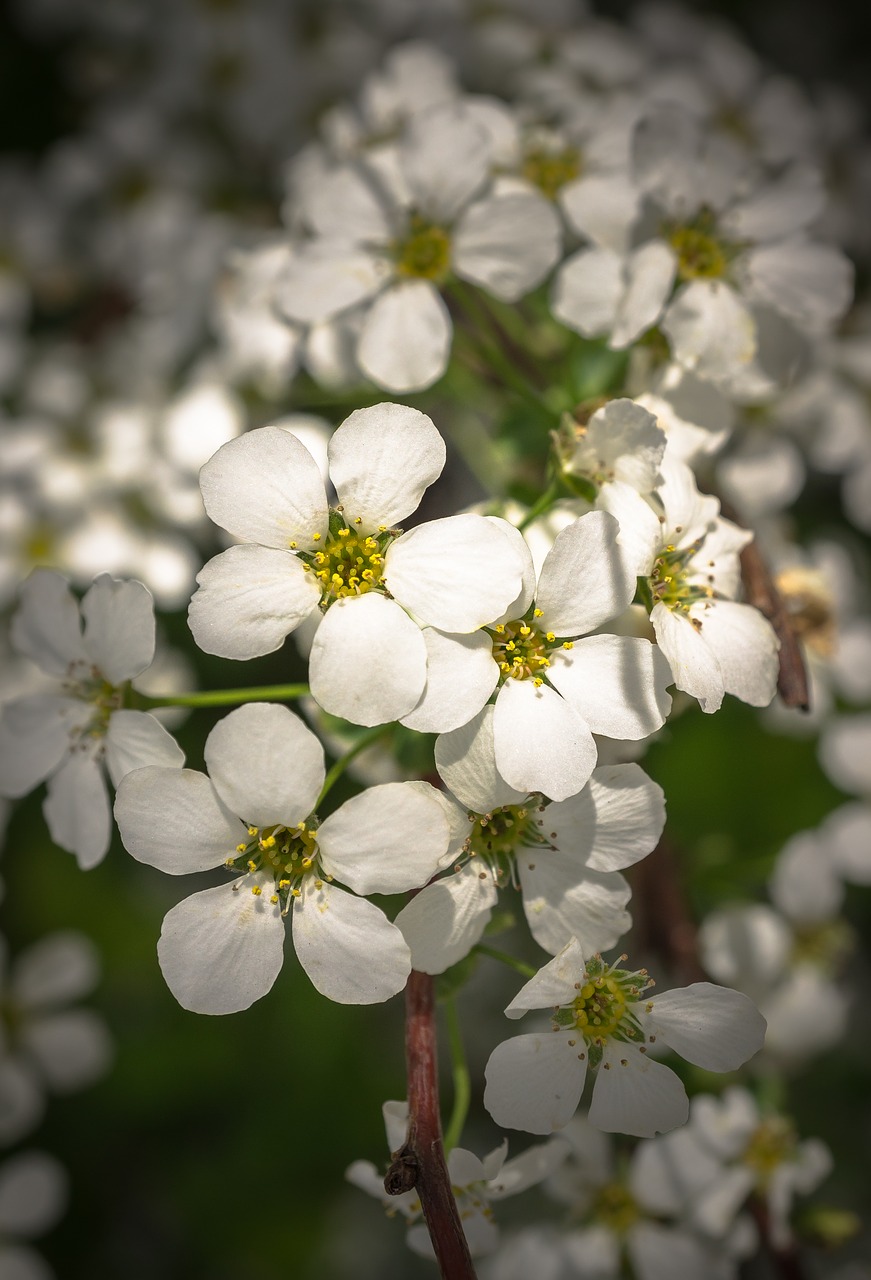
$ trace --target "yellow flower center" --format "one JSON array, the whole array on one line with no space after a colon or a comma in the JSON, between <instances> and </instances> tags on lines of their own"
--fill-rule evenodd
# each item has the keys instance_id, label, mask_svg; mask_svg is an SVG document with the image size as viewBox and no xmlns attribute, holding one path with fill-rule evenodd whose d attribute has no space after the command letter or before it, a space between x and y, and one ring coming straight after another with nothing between
<instances>
[{"instance_id":1,"label":"yellow flower center","mask_svg":"<svg viewBox=\"0 0 871 1280\"><path fill-rule=\"evenodd\" d=\"M451 261L451 243L449 233L442 227L429 223L415 213L411 218L407 235L393 245L397 273L401 276L426 279L441 283L449 276Z\"/></svg>"},{"instance_id":2,"label":"yellow flower center","mask_svg":"<svg viewBox=\"0 0 871 1280\"><path fill-rule=\"evenodd\" d=\"M588 1045L592 1064L601 1057L601 1050L610 1039L626 1042L635 1041L640 1043L644 1052L645 1034L634 1011L644 990L652 984L645 969L635 972L622 970L606 965L600 956L596 955L587 962L583 981L576 984L577 995L571 1004L558 1008L553 1015L554 1028L581 1032Z\"/></svg>"},{"instance_id":3,"label":"yellow flower center","mask_svg":"<svg viewBox=\"0 0 871 1280\"><path fill-rule=\"evenodd\" d=\"M619 1182L612 1182L604 1185L597 1191L589 1215L592 1221L609 1229L618 1235L624 1235L643 1215L627 1188Z\"/></svg>"},{"instance_id":4,"label":"yellow flower center","mask_svg":"<svg viewBox=\"0 0 871 1280\"><path fill-rule=\"evenodd\" d=\"M541 632L534 619L541 616L541 610L535 609L533 613L533 620L519 619L511 622L497 624L490 630L493 656L500 669L500 684L509 679L523 680L531 678L536 686L540 687L544 681L544 675L551 664L549 655L557 647L569 650L574 646L570 640L558 643L554 632Z\"/></svg>"},{"instance_id":5,"label":"yellow flower center","mask_svg":"<svg viewBox=\"0 0 871 1280\"><path fill-rule=\"evenodd\" d=\"M322 543L315 551L299 554L306 571L313 573L321 590L321 607L324 611L337 599L365 594L377 588L383 591L382 580L385 551L395 532L381 528L377 536L366 535L346 526L337 514L332 512L329 531L324 539L315 534L315 541Z\"/></svg>"},{"instance_id":6,"label":"yellow flower center","mask_svg":"<svg viewBox=\"0 0 871 1280\"><path fill-rule=\"evenodd\" d=\"M545 148L537 148L528 152L524 158L521 169L522 176L541 191L548 199L555 200L562 188L580 176L582 169L581 154L574 148L567 147L557 150L549 150Z\"/></svg>"},{"instance_id":7,"label":"yellow flower center","mask_svg":"<svg viewBox=\"0 0 871 1280\"><path fill-rule=\"evenodd\" d=\"M669 609L688 612L691 606L698 601L711 599L714 595L713 574L708 575L707 582L690 581L691 577L698 577L698 567L689 565L700 549L703 539L699 538L684 549L670 544L665 547L655 561L650 581L653 603L664 603Z\"/></svg>"},{"instance_id":8,"label":"yellow flower center","mask_svg":"<svg viewBox=\"0 0 871 1280\"><path fill-rule=\"evenodd\" d=\"M225 866L236 873L248 874L267 873L274 879L274 890L269 899L272 904L282 903L283 915L287 913L290 898L299 897L301 892L300 884L307 876L314 876L317 888L325 881L330 881L331 877L322 873L319 865L316 826L301 822L293 828L278 825L261 828L252 825L247 827L247 839L240 841L233 855L227 859ZM261 885L255 885L251 892L256 896L261 896Z\"/></svg>"},{"instance_id":9,"label":"yellow flower center","mask_svg":"<svg viewBox=\"0 0 871 1280\"><path fill-rule=\"evenodd\" d=\"M715 220L710 211L704 209L692 223L666 226L664 236L677 255L677 277L683 282L698 279L718 279L726 276L732 259L742 246L720 239L717 233Z\"/></svg>"},{"instance_id":10,"label":"yellow flower center","mask_svg":"<svg viewBox=\"0 0 871 1280\"><path fill-rule=\"evenodd\" d=\"M797 1149L797 1136L792 1122L784 1116L773 1116L762 1122L753 1134L741 1159L755 1174L758 1188L765 1188L780 1165L793 1159Z\"/></svg>"}]
</instances>

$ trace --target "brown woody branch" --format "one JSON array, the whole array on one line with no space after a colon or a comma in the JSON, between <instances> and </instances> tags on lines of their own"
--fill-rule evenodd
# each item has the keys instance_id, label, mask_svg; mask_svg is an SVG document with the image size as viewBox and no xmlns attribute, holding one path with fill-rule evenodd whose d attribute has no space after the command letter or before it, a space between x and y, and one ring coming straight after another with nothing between
<instances>
[{"instance_id":1,"label":"brown woody branch","mask_svg":"<svg viewBox=\"0 0 871 1280\"><path fill-rule=\"evenodd\" d=\"M680 876L676 850L667 838L663 837L652 853L638 863L634 869L633 896L642 909L635 923L641 948L660 955L683 983L707 980L698 955L697 932Z\"/></svg>"},{"instance_id":2,"label":"brown woody branch","mask_svg":"<svg viewBox=\"0 0 871 1280\"><path fill-rule=\"evenodd\" d=\"M443 1145L439 1105L434 983L429 975L412 970L406 986L406 1061L407 1065L409 1118L405 1145L395 1155L384 1181L385 1190L391 1195L398 1195L413 1189L417 1192L443 1280L474 1280L476 1275L460 1220L448 1173Z\"/></svg>"}]
</instances>

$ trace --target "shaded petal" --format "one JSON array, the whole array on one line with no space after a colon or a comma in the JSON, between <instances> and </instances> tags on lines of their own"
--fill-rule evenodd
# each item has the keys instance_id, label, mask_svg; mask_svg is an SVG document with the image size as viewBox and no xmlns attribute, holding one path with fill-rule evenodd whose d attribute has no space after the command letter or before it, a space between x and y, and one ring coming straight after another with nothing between
<instances>
[{"instance_id":1,"label":"shaded petal","mask_svg":"<svg viewBox=\"0 0 871 1280\"><path fill-rule=\"evenodd\" d=\"M523 986L505 1010L506 1017L519 1018L528 1010L571 1004L577 993L577 983L585 978L586 970L584 953L577 939L571 939L560 952Z\"/></svg>"},{"instance_id":2,"label":"shaded petal","mask_svg":"<svg viewBox=\"0 0 871 1280\"><path fill-rule=\"evenodd\" d=\"M383 403L355 411L343 421L331 438L328 446L330 475L347 523L365 533L376 531L381 526L392 527L416 510L427 487L437 479L444 467L446 451L442 437L428 416L411 407L392 403Z\"/></svg>"},{"instance_id":3,"label":"shaded petal","mask_svg":"<svg viewBox=\"0 0 871 1280\"><path fill-rule=\"evenodd\" d=\"M536 593L536 605L542 609L539 627L560 637L581 636L622 612L632 600L636 585L635 575L625 565L617 547L619 524L613 516L603 511L593 511L582 517L559 532L542 568Z\"/></svg>"},{"instance_id":4,"label":"shaded petal","mask_svg":"<svg viewBox=\"0 0 871 1280\"><path fill-rule=\"evenodd\" d=\"M395 921L410 948L413 968L421 972L439 974L467 956L482 936L499 897L492 875L479 871L472 860L458 871L424 888L400 911Z\"/></svg>"},{"instance_id":5,"label":"shaded petal","mask_svg":"<svg viewBox=\"0 0 871 1280\"><path fill-rule=\"evenodd\" d=\"M65 931L52 934L31 945L17 958L10 986L14 1002L30 1010L47 1009L79 998L90 993L98 983L100 969L99 955L94 945L82 934L70 931Z\"/></svg>"},{"instance_id":6,"label":"shaded petal","mask_svg":"<svg viewBox=\"0 0 871 1280\"><path fill-rule=\"evenodd\" d=\"M556 275L552 295L552 312L557 319L587 338L597 337L611 331L623 293L622 257L608 249L589 249L580 251L567 259Z\"/></svg>"},{"instance_id":7,"label":"shaded petal","mask_svg":"<svg viewBox=\"0 0 871 1280\"><path fill-rule=\"evenodd\" d=\"M328 510L325 490L317 462L297 437L277 426L267 426L249 431L224 444L200 470L200 485L207 514L215 523L240 540L278 549L289 549L294 543L302 550L311 550L318 544L314 534L326 535L328 527Z\"/></svg>"},{"instance_id":8,"label":"shaded petal","mask_svg":"<svg viewBox=\"0 0 871 1280\"><path fill-rule=\"evenodd\" d=\"M315 577L293 553L255 546L234 546L210 560L196 577L199 587L192 598L189 610L189 625L195 641L204 652L239 660L260 656L280 648L287 634L296 628L317 606L321 593Z\"/></svg>"},{"instance_id":9,"label":"shaded petal","mask_svg":"<svg viewBox=\"0 0 871 1280\"><path fill-rule=\"evenodd\" d=\"M292 256L281 276L276 297L276 305L288 319L306 324L317 324L332 318L376 294L392 274L391 264L377 255L343 240L314 239Z\"/></svg>"},{"instance_id":10,"label":"shaded petal","mask_svg":"<svg viewBox=\"0 0 871 1280\"><path fill-rule=\"evenodd\" d=\"M659 603L654 606L650 616L660 650L668 661L676 687L698 698L702 711L712 713L720 707L725 691L723 676L717 659L687 616Z\"/></svg>"},{"instance_id":11,"label":"shaded petal","mask_svg":"<svg viewBox=\"0 0 871 1280\"><path fill-rule=\"evenodd\" d=\"M668 666L655 646L643 638L602 634L575 641L572 651L555 650L548 675L552 683L595 733L620 740L639 740L647 737L661 727L671 707L671 698L665 687L672 682Z\"/></svg>"},{"instance_id":12,"label":"shaded petal","mask_svg":"<svg viewBox=\"0 0 871 1280\"><path fill-rule=\"evenodd\" d=\"M117 710L111 715L105 741L106 747L106 764L113 786L117 787L124 776L135 769L150 765L169 767L182 767L185 759L184 752L169 732L151 714L130 710Z\"/></svg>"},{"instance_id":13,"label":"shaded petal","mask_svg":"<svg viewBox=\"0 0 871 1280\"><path fill-rule=\"evenodd\" d=\"M61 847L75 854L80 867L85 871L98 864L104 857L109 847L111 835L111 809L105 777L101 767L91 756L76 752L48 780L43 812L53 841Z\"/></svg>"},{"instance_id":14,"label":"shaded petal","mask_svg":"<svg viewBox=\"0 0 871 1280\"><path fill-rule=\"evenodd\" d=\"M492 1053L485 1069L486 1083L483 1100L485 1108L500 1127L518 1129L537 1134L547 1134L566 1125L578 1108L586 1077L587 1061L583 1037L574 1038L568 1033L550 1033L519 1036L501 1043Z\"/></svg>"},{"instance_id":15,"label":"shaded petal","mask_svg":"<svg viewBox=\"0 0 871 1280\"><path fill-rule=\"evenodd\" d=\"M495 706L493 725L496 762L499 772L512 787L528 792L539 791L555 800L562 800L580 791L590 777L597 758L597 749L587 722L556 691L545 685L536 688L532 680L509 679L499 692Z\"/></svg>"},{"instance_id":16,"label":"shaded petal","mask_svg":"<svg viewBox=\"0 0 871 1280\"><path fill-rule=\"evenodd\" d=\"M462 217L454 231L454 265L457 275L483 288L503 301L513 302L537 286L545 277L560 256L562 235L559 219L550 202L535 193L513 193L505 195L494 195L473 204Z\"/></svg>"},{"instance_id":17,"label":"shaded petal","mask_svg":"<svg viewBox=\"0 0 871 1280\"><path fill-rule=\"evenodd\" d=\"M673 1050L692 1063L711 1071L732 1071L742 1065L761 1048L765 1037L766 1022L751 1000L741 992L704 982L664 993L647 1002L645 1008L653 1007L644 1016L644 1024L648 1030L658 1033Z\"/></svg>"},{"instance_id":18,"label":"shaded petal","mask_svg":"<svg viewBox=\"0 0 871 1280\"><path fill-rule=\"evenodd\" d=\"M422 112L412 119L401 144L402 167L414 203L428 216L437 221L452 221L462 208L488 179L491 145L486 133L462 107L451 103L429 112Z\"/></svg>"},{"instance_id":19,"label":"shaded petal","mask_svg":"<svg viewBox=\"0 0 871 1280\"><path fill-rule=\"evenodd\" d=\"M73 733L86 725L91 715L91 707L79 700L48 694L41 694L14 700L3 706L0 716L0 794L14 798L25 795L54 771L71 748Z\"/></svg>"},{"instance_id":20,"label":"shaded petal","mask_svg":"<svg viewBox=\"0 0 871 1280\"><path fill-rule=\"evenodd\" d=\"M396 720L410 712L420 699L426 680L426 646L420 629L396 602L376 593L339 599L331 606L318 627L311 650L309 673L312 695L324 710L354 723L369 726Z\"/></svg>"},{"instance_id":21,"label":"shaded petal","mask_svg":"<svg viewBox=\"0 0 871 1280\"><path fill-rule=\"evenodd\" d=\"M611 1040L606 1045L596 1076L589 1113L589 1122L608 1132L624 1133L640 1137L653 1137L656 1132L667 1132L685 1123L689 1113L688 1099L683 1084L673 1071L627 1043Z\"/></svg>"},{"instance_id":22,"label":"shaded petal","mask_svg":"<svg viewBox=\"0 0 871 1280\"><path fill-rule=\"evenodd\" d=\"M38 568L33 571L21 586L20 605L11 622L10 637L17 650L34 661L43 671L56 676L65 676L72 662L88 662L88 654L82 639L79 606L65 579L53 570Z\"/></svg>"},{"instance_id":23,"label":"shaded petal","mask_svg":"<svg viewBox=\"0 0 871 1280\"><path fill-rule=\"evenodd\" d=\"M325 776L324 751L317 738L294 713L284 706L266 703L250 703L229 713L214 726L205 742L204 757L211 781L219 799L231 813L237 813L247 822L260 828L280 824L291 828L306 819L314 810Z\"/></svg>"},{"instance_id":24,"label":"shaded petal","mask_svg":"<svg viewBox=\"0 0 871 1280\"><path fill-rule=\"evenodd\" d=\"M181 1006L193 1012L218 1015L245 1010L270 990L282 966L285 929L279 904L271 902L272 878L259 874L244 877L195 894L178 904L165 916L158 945L158 959L167 985ZM251 891L256 887L262 890L257 896Z\"/></svg>"},{"instance_id":25,"label":"shaded petal","mask_svg":"<svg viewBox=\"0 0 871 1280\"><path fill-rule=\"evenodd\" d=\"M672 290L677 264L674 252L660 241L651 241L630 253L626 266L626 290L620 302L611 337L611 345L616 348L627 347L658 320Z\"/></svg>"},{"instance_id":26,"label":"shaded petal","mask_svg":"<svg viewBox=\"0 0 871 1280\"><path fill-rule=\"evenodd\" d=\"M22 1030L21 1043L26 1052L37 1062L42 1075L54 1093L75 1092L90 1085L106 1073L113 1058L113 1042L103 1021L93 1011L85 1009L62 1012L28 1022Z\"/></svg>"},{"instance_id":27,"label":"shaded petal","mask_svg":"<svg viewBox=\"0 0 871 1280\"><path fill-rule=\"evenodd\" d=\"M631 920L625 909L631 895L630 887L620 874L589 871L573 856L557 850L531 849L518 851L517 866L522 889L524 909L533 937L547 951L554 955L574 936L586 956L608 949L630 928Z\"/></svg>"},{"instance_id":28,"label":"shaded petal","mask_svg":"<svg viewBox=\"0 0 871 1280\"><path fill-rule=\"evenodd\" d=\"M752 248L740 261L746 290L753 299L768 305L788 318L802 330L815 334L827 332L849 307L853 295L854 269L850 261L838 247L823 244L784 240Z\"/></svg>"},{"instance_id":29,"label":"shaded petal","mask_svg":"<svg viewBox=\"0 0 871 1280\"><path fill-rule=\"evenodd\" d=\"M399 782L374 786L347 801L318 828L317 837L324 872L335 876L359 894L403 892L423 885L436 871L450 843L450 827L444 810L432 787Z\"/></svg>"},{"instance_id":30,"label":"shaded petal","mask_svg":"<svg viewBox=\"0 0 871 1280\"><path fill-rule=\"evenodd\" d=\"M428 522L409 531L390 545L385 556L384 579L394 597L423 624L451 633L469 633L492 622L517 598L522 586L523 562L512 539L504 533L498 522L470 512Z\"/></svg>"},{"instance_id":31,"label":"shaded petal","mask_svg":"<svg viewBox=\"0 0 871 1280\"><path fill-rule=\"evenodd\" d=\"M581 856L589 867L603 872L621 870L636 863L655 847L665 825L665 799L662 789L645 774L637 764L607 765L594 770L589 784L580 794L561 803L549 806L541 820L542 829L557 833L554 842L560 850Z\"/></svg>"},{"instance_id":32,"label":"shaded petal","mask_svg":"<svg viewBox=\"0 0 871 1280\"><path fill-rule=\"evenodd\" d=\"M756 328L752 315L732 289L722 281L695 280L680 288L666 311L660 326L669 338L674 358L680 364L706 378L720 379L732 377L752 360L757 350Z\"/></svg>"},{"instance_id":33,"label":"shaded petal","mask_svg":"<svg viewBox=\"0 0 871 1280\"><path fill-rule=\"evenodd\" d=\"M779 668L779 642L772 626L754 606L718 599L708 608L698 614L703 640L715 656L726 691L752 706L768 706L775 694Z\"/></svg>"},{"instance_id":34,"label":"shaded petal","mask_svg":"<svg viewBox=\"0 0 871 1280\"><path fill-rule=\"evenodd\" d=\"M139 861L171 874L183 874L217 867L236 854L236 846L246 834L240 820L223 805L210 781L204 774L188 769L168 769L151 766L127 774L118 787L114 812L124 846Z\"/></svg>"},{"instance_id":35,"label":"shaded petal","mask_svg":"<svg viewBox=\"0 0 871 1280\"><path fill-rule=\"evenodd\" d=\"M427 280L409 280L393 284L375 301L364 318L357 354L360 369L377 385L395 393L404 393L429 387L441 377L447 367L452 339L452 322L446 306L435 287Z\"/></svg>"},{"instance_id":36,"label":"shaded petal","mask_svg":"<svg viewBox=\"0 0 871 1280\"><path fill-rule=\"evenodd\" d=\"M600 248L622 253L628 248L629 234L640 208L640 192L623 172L585 177L566 186L560 194L560 204L571 226Z\"/></svg>"},{"instance_id":37,"label":"shaded petal","mask_svg":"<svg viewBox=\"0 0 871 1280\"><path fill-rule=\"evenodd\" d=\"M25 1151L6 1159L0 1171L0 1232L3 1236L22 1237L38 1236L52 1227L62 1214L66 1205L68 1182L65 1170L55 1158L39 1151Z\"/></svg>"},{"instance_id":38,"label":"shaded petal","mask_svg":"<svg viewBox=\"0 0 871 1280\"><path fill-rule=\"evenodd\" d=\"M411 969L410 953L400 931L375 904L309 876L300 897L293 901L293 942L300 963L317 990L329 999L342 1004L370 1004L384 1002L403 989Z\"/></svg>"},{"instance_id":39,"label":"shaded petal","mask_svg":"<svg viewBox=\"0 0 871 1280\"><path fill-rule=\"evenodd\" d=\"M491 639L483 630L465 635L451 635L427 626L422 632L427 651L426 685L418 705L401 720L405 726L419 732L444 733L466 724L478 713L493 691L499 679L499 668L493 657Z\"/></svg>"},{"instance_id":40,"label":"shaded petal","mask_svg":"<svg viewBox=\"0 0 871 1280\"><path fill-rule=\"evenodd\" d=\"M26 1069L9 1055L0 1060L0 1140L5 1145L10 1145L28 1133L38 1122L44 1110L42 1090L35 1081L32 1069Z\"/></svg>"},{"instance_id":41,"label":"shaded petal","mask_svg":"<svg viewBox=\"0 0 871 1280\"><path fill-rule=\"evenodd\" d=\"M529 792L515 789L506 782L496 767L493 725L494 707L488 704L465 725L458 729L440 736L435 745L436 768L445 783L462 804L475 813L484 814L495 808L522 802Z\"/></svg>"},{"instance_id":42,"label":"shaded petal","mask_svg":"<svg viewBox=\"0 0 871 1280\"><path fill-rule=\"evenodd\" d=\"M147 588L139 581L120 581L102 573L83 597L81 607L84 629L83 643L91 660L108 682L115 685L140 674L153 662L155 643L155 624L153 599Z\"/></svg>"}]
</instances>

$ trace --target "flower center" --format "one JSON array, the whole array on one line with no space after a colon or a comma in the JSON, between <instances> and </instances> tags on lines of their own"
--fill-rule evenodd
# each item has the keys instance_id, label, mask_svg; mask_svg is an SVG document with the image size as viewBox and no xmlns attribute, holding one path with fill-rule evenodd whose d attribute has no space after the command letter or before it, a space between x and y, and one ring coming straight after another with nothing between
<instances>
[{"instance_id":1,"label":"flower center","mask_svg":"<svg viewBox=\"0 0 871 1280\"><path fill-rule=\"evenodd\" d=\"M807 925L796 928L791 958L793 964L810 964L825 975L835 976L856 946L854 932L845 920L834 920L815 925Z\"/></svg>"},{"instance_id":2,"label":"flower center","mask_svg":"<svg viewBox=\"0 0 871 1280\"><path fill-rule=\"evenodd\" d=\"M80 747L87 748L89 738L93 747L94 741L104 738L108 730L112 713L123 707L126 685L114 686L105 679L99 669L80 661L73 661L69 665L62 687L64 693L91 706L91 718L74 732L74 738Z\"/></svg>"},{"instance_id":3,"label":"flower center","mask_svg":"<svg viewBox=\"0 0 871 1280\"><path fill-rule=\"evenodd\" d=\"M500 669L500 685L510 678L520 680L531 678L536 686L540 687L544 681L543 674L551 664L549 654L558 643L553 632L542 632L533 620L519 619L511 622L497 624L490 630L493 656ZM568 650L574 647L572 641L564 641L560 647ZM541 610L535 608L532 618L541 617Z\"/></svg>"},{"instance_id":4,"label":"flower center","mask_svg":"<svg viewBox=\"0 0 871 1280\"><path fill-rule=\"evenodd\" d=\"M821 658L829 658L834 655L837 645L837 630L834 613L834 601L822 575L817 571L799 566L782 571L776 578L776 585L789 613L792 628L810 650Z\"/></svg>"},{"instance_id":5,"label":"flower center","mask_svg":"<svg viewBox=\"0 0 871 1280\"><path fill-rule=\"evenodd\" d=\"M410 221L409 231L405 237L394 244L393 248L397 273L401 276L426 279L442 283L450 273L451 245L449 233L442 227L429 223L417 214L412 214Z\"/></svg>"},{"instance_id":6,"label":"flower center","mask_svg":"<svg viewBox=\"0 0 871 1280\"><path fill-rule=\"evenodd\" d=\"M642 1216L641 1212L627 1188L618 1182L612 1182L604 1185L597 1191L590 1212L590 1217L594 1222L607 1228L618 1235L624 1235Z\"/></svg>"},{"instance_id":7,"label":"flower center","mask_svg":"<svg viewBox=\"0 0 871 1280\"><path fill-rule=\"evenodd\" d=\"M550 200L555 200L561 189L570 182L579 177L582 170L581 154L574 148L566 147L558 150L549 150L545 148L536 148L527 152L522 163L521 174Z\"/></svg>"},{"instance_id":8,"label":"flower center","mask_svg":"<svg viewBox=\"0 0 871 1280\"><path fill-rule=\"evenodd\" d=\"M685 548L677 548L672 544L667 545L660 553L655 562L650 580L651 591L654 603L664 603L669 609L687 612L694 603L712 598L714 594L712 574L705 585L690 580L698 573L696 567L690 564L700 549L704 538L699 538Z\"/></svg>"},{"instance_id":9,"label":"flower center","mask_svg":"<svg viewBox=\"0 0 871 1280\"><path fill-rule=\"evenodd\" d=\"M497 886L501 888L510 883L516 884L515 857L519 849L524 847L551 846L537 828L530 804L503 806L483 815L469 813L472 829L463 846L464 852L470 857L477 857L486 864Z\"/></svg>"},{"instance_id":10,"label":"flower center","mask_svg":"<svg viewBox=\"0 0 871 1280\"><path fill-rule=\"evenodd\" d=\"M579 1030L590 1046L603 1047L609 1039L644 1042L645 1035L633 1010L643 992L651 984L645 969L635 972L620 970L608 965L597 955L587 962L585 980L577 985L578 994L571 1004L558 1009L553 1016L554 1028Z\"/></svg>"},{"instance_id":11,"label":"flower center","mask_svg":"<svg viewBox=\"0 0 871 1280\"><path fill-rule=\"evenodd\" d=\"M307 571L313 573L321 589L321 608L325 611L335 600L349 596L365 594L377 588L383 590L382 581L384 553L395 532L381 527L377 536L365 535L347 526L339 513L331 511L330 528L324 541L318 533L313 536L316 542L323 541L323 546L312 552L298 553Z\"/></svg>"},{"instance_id":12,"label":"flower center","mask_svg":"<svg viewBox=\"0 0 871 1280\"><path fill-rule=\"evenodd\" d=\"M797 1136L792 1122L784 1116L773 1116L766 1120L755 1130L742 1157L742 1161L755 1173L758 1187L765 1188L780 1165L793 1159L797 1149Z\"/></svg>"},{"instance_id":13,"label":"flower center","mask_svg":"<svg viewBox=\"0 0 871 1280\"><path fill-rule=\"evenodd\" d=\"M317 821L311 817L306 822L302 822L291 828L281 825L260 828L250 824L247 829L248 838L237 845L234 855L225 862L227 869L236 873L253 874L264 872L272 876L275 883L275 891L270 897L271 904L282 903L282 915L287 913L290 898L299 897L301 892L300 884L308 876L315 876L318 888L323 880L330 881L331 877L322 873L319 862L316 833ZM263 889L256 884L251 892L259 897Z\"/></svg>"},{"instance_id":14,"label":"flower center","mask_svg":"<svg viewBox=\"0 0 871 1280\"><path fill-rule=\"evenodd\" d=\"M736 251L736 247L718 238L715 233L715 221L710 211L704 211L690 224L666 226L665 237L677 255L677 276L682 281L723 278L727 273L730 262Z\"/></svg>"}]
</instances>

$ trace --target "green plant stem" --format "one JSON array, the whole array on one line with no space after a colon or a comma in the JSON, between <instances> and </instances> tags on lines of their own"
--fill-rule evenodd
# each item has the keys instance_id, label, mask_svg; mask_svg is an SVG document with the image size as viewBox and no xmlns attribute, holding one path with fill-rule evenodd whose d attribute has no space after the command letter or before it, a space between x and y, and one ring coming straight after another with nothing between
<instances>
[{"instance_id":1,"label":"green plant stem","mask_svg":"<svg viewBox=\"0 0 871 1280\"><path fill-rule=\"evenodd\" d=\"M451 998L444 1002L444 1006L452 1064L453 1094L453 1109L444 1139L445 1152L449 1153L459 1143L468 1111L471 1093L470 1076L462 1040L461 1029L455 1000Z\"/></svg>"},{"instance_id":2,"label":"green plant stem","mask_svg":"<svg viewBox=\"0 0 871 1280\"><path fill-rule=\"evenodd\" d=\"M311 692L308 684L292 684L203 691L174 695L146 695L134 690L131 705L138 709L145 709L178 706L195 708L228 706L257 701L289 701L307 696Z\"/></svg>"},{"instance_id":3,"label":"green plant stem","mask_svg":"<svg viewBox=\"0 0 871 1280\"><path fill-rule=\"evenodd\" d=\"M518 527L522 531L526 528L539 516L545 512L557 501L561 494L561 486L555 479L528 510Z\"/></svg>"},{"instance_id":4,"label":"green plant stem","mask_svg":"<svg viewBox=\"0 0 871 1280\"><path fill-rule=\"evenodd\" d=\"M361 735L349 750L339 757L327 773L318 799L317 806L321 804L332 787L344 772L352 760L393 726L389 723L376 726Z\"/></svg>"},{"instance_id":5,"label":"green plant stem","mask_svg":"<svg viewBox=\"0 0 871 1280\"><path fill-rule=\"evenodd\" d=\"M511 968L529 980L536 975L537 970L531 966L507 953L484 944L477 944L473 949L476 953L488 956Z\"/></svg>"},{"instance_id":6,"label":"green plant stem","mask_svg":"<svg viewBox=\"0 0 871 1280\"><path fill-rule=\"evenodd\" d=\"M553 419L554 413L546 401L518 370L496 341L490 337L483 326L491 327L489 314L481 307L472 289L455 282L450 288L458 303L472 323L467 335L478 351L493 369L502 382L519 396L538 413Z\"/></svg>"}]
</instances>

